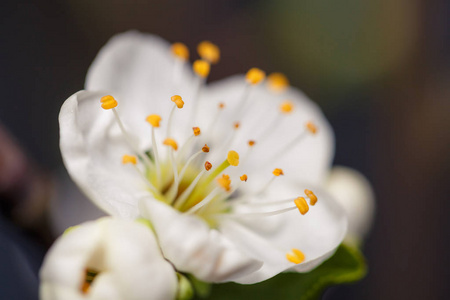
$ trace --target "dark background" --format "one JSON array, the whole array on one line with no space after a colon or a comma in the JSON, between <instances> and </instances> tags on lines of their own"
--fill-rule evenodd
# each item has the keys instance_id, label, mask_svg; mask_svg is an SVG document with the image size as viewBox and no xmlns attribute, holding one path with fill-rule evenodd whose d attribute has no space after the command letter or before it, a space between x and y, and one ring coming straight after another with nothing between
<instances>
[{"instance_id":1,"label":"dark background","mask_svg":"<svg viewBox=\"0 0 450 300\"><path fill-rule=\"evenodd\" d=\"M114 34L131 29L157 34L172 42L184 41L193 53L197 42L208 39L219 45L222 51L221 63L213 67L211 81L257 66L269 72L281 71L288 75L292 83L320 104L335 130L337 139L335 163L355 168L367 176L373 184L377 197L376 222L364 250L369 262L369 274L364 280L354 285L334 288L326 294L326 299L445 299L449 296L450 206L449 202L450 98L450 2L446 0L342 0L204 1L133 1L117 0L25 1L19 0L0 3L0 121L29 156L29 161L12 185L0 184L1 209L0 226L0 299L35 299L37 291L37 271L51 237L42 234L42 206L29 204L50 195L46 188L29 191L24 195L20 188L31 182L37 186L48 186L47 176L62 166L58 144L58 112L63 101L75 92L83 88L85 73L100 47ZM19 151L9 151L8 140L0 135L0 180L12 180L6 162Z\"/></svg>"}]
</instances>

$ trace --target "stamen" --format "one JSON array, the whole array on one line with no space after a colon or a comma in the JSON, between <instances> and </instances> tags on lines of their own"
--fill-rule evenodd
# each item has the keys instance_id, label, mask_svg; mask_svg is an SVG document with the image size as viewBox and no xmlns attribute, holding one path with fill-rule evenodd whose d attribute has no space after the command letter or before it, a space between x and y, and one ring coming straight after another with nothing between
<instances>
[{"instance_id":1,"label":"stamen","mask_svg":"<svg viewBox=\"0 0 450 300\"><path fill-rule=\"evenodd\" d=\"M201 133L201 131L199 127L193 127L193 135L191 135L181 147L179 152L178 153L177 158L177 162L180 163L182 158L184 157L184 154L186 150L192 142L197 135L198 137Z\"/></svg>"},{"instance_id":2,"label":"stamen","mask_svg":"<svg viewBox=\"0 0 450 300\"><path fill-rule=\"evenodd\" d=\"M222 177L218 178L217 181L220 187L221 187L227 192L231 190L231 183L230 176L226 174L223 174Z\"/></svg>"},{"instance_id":3,"label":"stamen","mask_svg":"<svg viewBox=\"0 0 450 300\"><path fill-rule=\"evenodd\" d=\"M180 59L184 61L187 61L189 58L189 51L188 47L184 44L179 42L172 44L171 49L172 53Z\"/></svg>"},{"instance_id":4,"label":"stamen","mask_svg":"<svg viewBox=\"0 0 450 300\"><path fill-rule=\"evenodd\" d=\"M186 210L186 214L192 214L196 212L203 207L208 204L219 194L220 190L220 188L215 188L209 195L199 202L192 207L187 211Z\"/></svg>"},{"instance_id":5,"label":"stamen","mask_svg":"<svg viewBox=\"0 0 450 300\"><path fill-rule=\"evenodd\" d=\"M209 152L209 148L205 143L205 146L201 148L203 149L195 153L188 159L183 168L180 172L179 175L180 181L181 181L187 169L190 164L196 157L202 153L206 153Z\"/></svg>"},{"instance_id":6,"label":"stamen","mask_svg":"<svg viewBox=\"0 0 450 300\"><path fill-rule=\"evenodd\" d=\"M218 46L214 44L209 41L203 41L198 45L197 50L198 53L201 58L207 61L212 64L217 64L220 59L220 50Z\"/></svg>"},{"instance_id":7,"label":"stamen","mask_svg":"<svg viewBox=\"0 0 450 300\"><path fill-rule=\"evenodd\" d=\"M317 197L311 190L305 189L305 191L304 191L306 195L307 195L310 200L310 205L313 206L317 203L318 199Z\"/></svg>"},{"instance_id":8,"label":"stamen","mask_svg":"<svg viewBox=\"0 0 450 300\"><path fill-rule=\"evenodd\" d=\"M204 60L195 60L193 64L193 69L194 71L199 77L204 78L208 77L208 76L210 72L210 63Z\"/></svg>"},{"instance_id":9,"label":"stamen","mask_svg":"<svg viewBox=\"0 0 450 300\"><path fill-rule=\"evenodd\" d=\"M296 206L302 215L304 215L309 211L309 207L304 197L298 197L298 198L294 200L294 202Z\"/></svg>"},{"instance_id":10,"label":"stamen","mask_svg":"<svg viewBox=\"0 0 450 300\"><path fill-rule=\"evenodd\" d=\"M146 177L137 166L137 160L136 156L124 154L122 158L122 163L125 164L132 164L135 170L147 185L154 194L160 196L160 194L157 190L153 185Z\"/></svg>"},{"instance_id":11,"label":"stamen","mask_svg":"<svg viewBox=\"0 0 450 300\"><path fill-rule=\"evenodd\" d=\"M177 95L175 95L171 97L171 101L175 103L175 104L179 109L183 108L184 104L184 101L183 101L181 96Z\"/></svg>"},{"instance_id":12,"label":"stamen","mask_svg":"<svg viewBox=\"0 0 450 300\"><path fill-rule=\"evenodd\" d=\"M282 92L286 90L289 86L290 84L288 78L283 74L278 72L274 72L269 75L267 79L267 84L269 88L270 89L277 92Z\"/></svg>"},{"instance_id":13,"label":"stamen","mask_svg":"<svg viewBox=\"0 0 450 300\"><path fill-rule=\"evenodd\" d=\"M282 102L280 106L280 110L283 114L287 114L292 112L294 106L292 102L293 101L286 100Z\"/></svg>"},{"instance_id":14,"label":"stamen","mask_svg":"<svg viewBox=\"0 0 450 300\"><path fill-rule=\"evenodd\" d=\"M306 126L307 130L312 134L316 134L318 129L317 128L315 124L311 121L310 121L308 122L307 122L305 126Z\"/></svg>"},{"instance_id":15,"label":"stamen","mask_svg":"<svg viewBox=\"0 0 450 300\"><path fill-rule=\"evenodd\" d=\"M96 277L100 272L96 270L88 268L86 268L85 271L84 278L82 284L80 288L81 292L86 295L89 291L92 284Z\"/></svg>"},{"instance_id":16,"label":"stamen","mask_svg":"<svg viewBox=\"0 0 450 300\"><path fill-rule=\"evenodd\" d=\"M299 250L295 248L293 248L291 253L287 253L286 255L286 259L289 261L293 263L298 264L302 263L305 259L305 255Z\"/></svg>"},{"instance_id":17,"label":"stamen","mask_svg":"<svg viewBox=\"0 0 450 300\"><path fill-rule=\"evenodd\" d=\"M205 165L205 169L201 171L186 189L176 200L174 207L178 209L184 204L186 200L192 192L201 178L206 172L210 170L212 166L210 162L206 161L204 167Z\"/></svg>"},{"instance_id":18,"label":"stamen","mask_svg":"<svg viewBox=\"0 0 450 300\"><path fill-rule=\"evenodd\" d=\"M131 149L143 160L146 167L150 169L153 165L153 164L145 153L144 153L137 148L132 141L125 128L115 108L117 106L117 102L112 95L107 95L107 96L103 96L101 99L102 107L106 110L111 109L113 113L115 119L124 137L126 142Z\"/></svg>"},{"instance_id":19,"label":"stamen","mask_svg":"<svg viewBox=\"0 0 450 300\"><path fill-rule=\"evenodd\" d=\"M163 142L163 144L171 147L174 151L178 150L178 146L175 140L171 138L166 138Z\"/></svg>"},{"instance_id":20,"label":"stamen","mask_svg":"<svg viewBox=\"0 0 450 300\"><path fill-rule=\"evenodd\" d=\"M222 102L221 101L218 105L218 109L215 114L213 118L212 119L211 124L209 124L208 129L208 135L212 135L214 129L216 125L218 119L221 112L225 107L225 104Z\"/></svg>"},{"instance_id":21,"label":"stamen","mask_svg":"<svg viewBox=\"0 0 450 300\"><path fill-rule=\"evenodd\" d=\"M284 175L283 170L279 168L275 168L273 172L272 172L274 176L277 176Z\"/></svg>"},{"instance_id":22,"label":"stamen","mask_svg":"<svg viewBox=\"0 0 450 300\"><path fill-rule=\"evenodd\" d=\"M252 147L254 146L256 142L253 140L249 140L248 143L249 146Z\"/></svg>"},{"instance_id":23,"label":"stamen","mask_svg":"<svg viewBox=\"0 0 450 300\"><path fill-rule=\"evenodd\" d=\"M258 84L263 80L265 79L265 72L260 69L256 68L252 68L247 72L246 76L246 80L249 84L254 85Z\"/></svg>"},{"instance_id":24,"label":"stamen","mask_svg":"<svg viewBox=\"0 0 450 300\"><path fill-rule=\"evenodd\" d=\"M239 164L239 155L236 151L232 150L230 152L229 150L227 157L227 161L228 161L230 165L234 166L238 166Z\"/></svg>"},{"instance_id":25,"label":"stamen","mask_svg":"<svg viewBox=\"0 0 450 300\"><path fill-rule=\"evenodd\" d=\"M245 174L244 173L241 177L240 175L240 180L246 182L248 178L249 177Z\"/></svg>"},{"instance_id":26,"label":"stamen","mask_svg":"<svg viewBox=\"0 0 450 300\"><path fill-rule=\"evenodd\" d=\"M146 119L147 122L151 124L152 128L152 151L153 151L156 170L157 175L156 182L157 187L161 187L161 180L162 182L161 175L161 171L160 162L157 144L156 142L155 129L156 128L160 127L161 116L157 115L153 114L154 115L149 115Z\"/></svg>"},{"instance_id":27,"label":"stamen","mask_svg":"<svg viewBox=\"0 0 450 300\"><path fill-rule=\"evenodd\" d=\"M175 103L175 104L172 109L169 116L168 122L166 135L169 136L171 136L171 130L173 115L176 107L180 109L183 108L184 104L184 102L181 97L182 96L176 95L175 95L171 97L171 101Z\"/></svg>"}]
</instances>

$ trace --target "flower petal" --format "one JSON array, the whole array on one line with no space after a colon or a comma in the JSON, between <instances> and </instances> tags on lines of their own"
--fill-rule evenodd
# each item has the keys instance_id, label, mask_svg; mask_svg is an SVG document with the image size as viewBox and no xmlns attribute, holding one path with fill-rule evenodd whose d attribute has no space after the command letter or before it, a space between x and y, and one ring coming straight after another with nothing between
<instances>
[{"instance_id":1,"label":"flower petal","mask_svg":"<svg viewBox=\"0 0 450 300\"><path fill-rule=\"evenodd\" d=\"M374 193L370 184L364 176L355 170L346 167L338 166L332 168L326 184L327 191L331 194L344 209L349 219L349 227L348 234L350 239L362 239L367 233L372 225L375 209L375 198Z\"/></svg>"},{"instance_id":2,"label":"flower petal","mask_svg":"<svg viewBox=\"0 0 450 300\"><path fill-rule=\"evenodd\" d=\"M219 226L219 230L229 239L243 251L253 258L263 261L264 265L257 271L236 281L240 283L255 283L269 278L283 271L290 269L300 272L306 272L312 269L332 255L346 234L347 222L345 214L329 195L315 187L314 191L320 200L315 206L311 206L307 215L302 215L296 210L273 216L259 217L228 217L224 216ZM277 182L271 189L273 193L269 192L255 201L262 203L275 197L287 198L302 187L297 184L287 184L283 182ZM305 261L297 265L290 262L286 259L286 254L295 248L305 253ZM255 213L254 209L244 212ZM268 209L262 210L256 206L258 211L263 211ZM294 203L286 205L292 207ZM243 210L236 209L238 213Z\"/></svg>"},{"instance_id":3,"label":"flower petal","mask_svg":"<svg viewBox=\"0 0 450 300\"><path fill-rule=\"evenodd\" d=\"M136 222L109 218L103 218L98 221L85 223L73 229L60 238L50 250L45 259L40 273L41 283L41 299L63 299L58 297L66 295L64 299L89 299L173 299L176 293L177 277L171 265L162 257L152 231L144 225ZM86 268L99 271L85 296L81 293L81 288Z\"/></svg>"},{"instance_id":4,"label":"flower petal","mask_svg":"<svg viewBox=\"0 0 450 300\"><path fill-rule=\"evenodd\" d=\"M248 153L247 141L255 139L256 143L242 168L247 169L240 172L248 174L250 178L263 174L263 182L271 178L271 173L274 168L280 168L284 170L285 175L295 180L319 185L325 179L333 157L334 149L334 136L331 128L318 106L297 89L289 88L287 92L281 95L272 93L263 85L252 87L247 104L243 103L242 98L245 88L245 79L241 76L235 76L212 84L203 91L200 104L202 117L200 126L207 126L212 123L213 114L219 102L224 102L226 106L216 122L221 126L216 126L212 134L206 137L213 151L215 146L225 142L233 131L233 123L238 120L240 124L235 137L224 151L232 149L242 154ZM290 114L281 114L279 107L284 100L290 100L294 107ZM309 121L314 122L318 128L317 134L313 135L306 131L305 124ZM225 157L223 152L218 162ZM305 134L300 138L301 133Z\"/></svg>"},{"instance_id":5,"label":"flower petal","mask_svg":"<svg viewBox=\"0 0 450 300\"><path fill-rule=\"evenodd\" d=\"M140 33L136 31L131 31L114 36L100 51L89 69L86 80L86 89L91 91L102 90L109 91L119 102L120 112L126 123L140 138L144 145L149 145L150 137L149 125L144 121L148 114L159 114L163 119L161 126L156 132L156 138L159 143L165 138L167 118L174 104L169 98L174 95L181 95L186 103L182 113L178 113L173 121L173 128L177 128L171 137L180 142L187 138L186 132L191 129L186 124L189 118L198 80L193 74L188 65L176 58L172 53L168 42L154 35Z\"/></svg>"},{"instance_id":6,"label":"flower petal","mask_svg":"<svg viewBox=\"0 0 450 300\"><path fill-rule=\"evenodd\" d=\"M101 109L99 100L104 93L96 92L80 91L64 102L59 115L60 129L60 146L63 160L68 171L72 178L92 201L105 211L112 215L120 216L124 218L133 219L138 215L137 200L143 194L149 194L144 181L131 166L122 165L121 160L123 155L133 150L128 146L113 117L112 112Z\"/></svg>"},{"instance_id":7,"label":"flower petal","mask_svg":"<svg viewBox=\"0 0 450 300\"><path fill-rule=\"evenodd\" d=\"M226 238L221 233L214 229L210 229L208 225L202 220L195 216L180 213L164 203L151 199L142 199L140 204L143 216L149 219L154 227L161 248L165 257L171 261L179 271L189 272L201 280L209 282L217 282L232 281L244 275L252 273L261 266L261 262L250 257L244 254L240 251Z\"/></svg>"}]
</instances>

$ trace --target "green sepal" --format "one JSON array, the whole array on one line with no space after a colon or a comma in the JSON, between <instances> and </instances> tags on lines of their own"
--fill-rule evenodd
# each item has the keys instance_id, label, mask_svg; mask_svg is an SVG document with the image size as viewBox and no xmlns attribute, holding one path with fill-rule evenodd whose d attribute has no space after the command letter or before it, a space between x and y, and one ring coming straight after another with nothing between
<instances>
[{"instance_id":1,"label":"green sepal","mask_svg":"<svg viewBox=\"0 0 450 300\"><path fill-rule=\"evenodd\" d=\"M364 257L358 249L349 245L341 244L338 248L334 255L317 268L307 273L283 273L261 283L250 285L243 285L232 283L214 285L209 298L214 300L231 299L236 300L261 299L308 300L319 299L326 288L335 285L349 283L357 281L363 278L367 272L367 268Z\"/></svg>"},{"instance_id":2,"label":"green sepal","mask_svg":"<svg viewBox=\"0 0 450 300\"><path fill-rule=\"evenodd\" d=\"M209 283L198 280L197 278L192 275L189 274L187 275L195 291L196 298L206 299L210 294L211 292L211 284Z\"/></svg>"},{"instance_id":3,"label":"green sepal","mask_svg":"<svg viewBox=\"0 0 450 300\"><path fill-rule=\"evenodd\" d=\"M191 283L188 278L187 278L183 275L181 273L177 273L178 282L178 286L177 291L176 300L189 300L193 298L194 294L194 290Z\"/></svg>"}]
</instances>

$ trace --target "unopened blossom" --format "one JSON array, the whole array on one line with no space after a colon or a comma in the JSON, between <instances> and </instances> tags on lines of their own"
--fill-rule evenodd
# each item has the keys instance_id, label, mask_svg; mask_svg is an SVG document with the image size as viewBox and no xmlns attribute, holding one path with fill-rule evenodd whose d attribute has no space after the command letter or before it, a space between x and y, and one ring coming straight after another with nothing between
<instances>
[{"instance_id":1,"label":"unopened blossom","mask_svg":"<svg viewBox=\"0 0 450 300\"><path fill-rule=\"evenodd\" d=\"M188 52L180 42L172 45L155 36L129 32L115 37L101 50L88 72L85 90L74 94L62 106L60 116L61 150L65 164L72 177L94 203L111 215L127 219L143 217L151 222L163 254L180 272L190 273L202 280L210 282L235 281L241 283L259 282L286 270L309 271L333 254L346 232L346 215L321 186L328 172L333 153L333 134L319 108L299 91L289 86L286 78L280 75L269 77L260 69L252 68L244 76L238 75L213 84L205 84L209 74L220 58L218 47L208 42L199 47L200 58L191 66L188 61Z\"/></svg>"},{"instance_id":2,"label":"unopened blossom","mask_svg":"<svg viewBox=\"0 0 450 300\"><path fill-rule=\"evenodd\" d=\"M333 167L326 181L326 187L328 191L339 203L344 210L348 217L348 224L347 241L360 243L364 238L370 229L373 222L375 210L375 198L373 190L367 179L361 174L355 170L341 166Z\"/></svg>"},{"instance_id":3,"label":"unopened blossom","mask_svg":"<svg viewBox=\"0 0 450 300\"><path fill-rule=\"evenodd\" d=\"M172 266L163 258L151 229L147 225L134 221L106 217L95 221L87 222L70 229L56 241L47 254L40 272L41 285L40 290L40 300L80 300L85 299L98 300L102 299L115 300L127 299L131 300L152 299L175 299L177 291L177 276Z\"/></svg>"}]
</instances>

